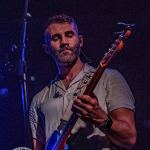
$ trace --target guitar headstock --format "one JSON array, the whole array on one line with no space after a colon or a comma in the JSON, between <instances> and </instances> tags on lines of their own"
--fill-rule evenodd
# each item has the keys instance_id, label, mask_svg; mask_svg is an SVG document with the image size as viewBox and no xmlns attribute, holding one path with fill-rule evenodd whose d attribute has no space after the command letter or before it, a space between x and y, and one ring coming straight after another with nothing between
<instances>
[{"instance_id":1,"label":"guitar headstock","mask_svg":"<svg viewBox=\"0 0 150 150\"><path fill-rule=\"evenodd\" d=\"M106 67L111 60L113 56L117 54L117 53L121 51L125 44L125 41L130 37L132 33L132 29L130 25L127 25L123 31L119 32L119 34L116 40L115 41L108 50L107 54L106 52L103 58L100 62L101 67Z\"/></svg>"}]
</instances>

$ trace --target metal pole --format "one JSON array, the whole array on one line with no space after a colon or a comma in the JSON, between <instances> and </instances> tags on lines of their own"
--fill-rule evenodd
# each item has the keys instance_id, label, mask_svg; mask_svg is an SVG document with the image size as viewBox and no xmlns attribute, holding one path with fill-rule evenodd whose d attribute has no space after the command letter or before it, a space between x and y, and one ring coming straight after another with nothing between
<instances>
[{"instance_id":1,"label":"metal pole","mask_svg":"<svg viewBox=\"0 0 150 150\"><path fill-rule=\"evenodd\" d=\"M27 144L28 139L29 135L29 131L28 127L29 129L28 120L28 101L29 103L28 99L27 86L27 70L25 54L26 50L26 37L27 25L27 21L29 20L27 20L29 16L28 13L28 6L29 0L25 0L24 14L23 19L22 33L21 54L21 58L19 66L20 85L21 89L21 93L22 107L23 113L24 129L24 144L25 144L24 146L28 145Z\"/></svg>"}]
</instances>

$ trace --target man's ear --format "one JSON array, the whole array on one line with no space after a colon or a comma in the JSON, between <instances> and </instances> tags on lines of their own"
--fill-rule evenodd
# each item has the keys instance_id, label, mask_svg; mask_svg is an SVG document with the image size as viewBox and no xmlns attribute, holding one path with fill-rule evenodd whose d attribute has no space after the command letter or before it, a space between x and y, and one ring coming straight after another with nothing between
<instances>
[{"instance_id":1,"label":"man's ear","mask_svg":"<svg viewBox=\"0 0 150 150\"><path fill-rule=\"evenodd\" d=\"M83 45L83 35L79 35L79 37L80 47L84 46Z\"/></svg>"},{"instance_id":2,"label":"man's ear","mask_svg":"<svg viewBox=\"0 0 150 150\"><path fill-rule=\"evenodd\" d=\"M43 44L43 49L45 50L46 54L50 55L50 48L51 47L47 46L47 44Z\"/></svg>"}]
</instances>

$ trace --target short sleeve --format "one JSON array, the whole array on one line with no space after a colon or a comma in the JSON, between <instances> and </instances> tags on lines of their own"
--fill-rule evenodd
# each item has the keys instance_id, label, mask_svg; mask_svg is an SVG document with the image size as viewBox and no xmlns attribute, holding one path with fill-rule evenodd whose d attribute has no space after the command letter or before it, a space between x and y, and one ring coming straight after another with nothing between
<instances>
[{"instance_id":1,"label":"short sleeve","mask_svg":"<svg viewBox=\"0 0 150 150\"><path fill-rule=\"evenodd\" d=\"M130 109L134 111L135 109L135 101L132 93L125 79L124 78L118 71L114 70L109 70L112 72L108 74L107 82L106 87L107 91L106 102L108 109L109 112L115 109L123 107L126 108Z\"/></svg>"},{"instance_id":2,"label":"short sleeve","mask_svg":"<svg viewBox=\"0 0 150 150\"><path fill-rule=\"evenodd\" d=\"M32 138L36 139L42 143L45 144L45 134L44 125L44 121L41 115L39 110L39 106L37 105L37 101L36 97L34 97L30 106L29 115L30 126L32 134Z\"/></svg>"}]
</instances>

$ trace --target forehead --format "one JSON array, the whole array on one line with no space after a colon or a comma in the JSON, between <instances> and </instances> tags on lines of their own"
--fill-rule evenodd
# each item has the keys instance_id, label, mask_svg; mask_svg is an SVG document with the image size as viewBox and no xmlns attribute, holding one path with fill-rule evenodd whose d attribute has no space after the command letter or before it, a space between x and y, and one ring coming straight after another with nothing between
<instances>
[{"instance_id":1,"label":"forehead","mask_svg":"<svg viewBox=\"0 0 150 150\"><path fill-rule=\"evenodd\" d=\"M47 32L52 35L55 34L59 34L63 33L67 31L70 31L77 32L77 30L74 24L72 23L53 23L51 24L50 24L46 30L46 32Z\"/></svg>"}]
</instances>

